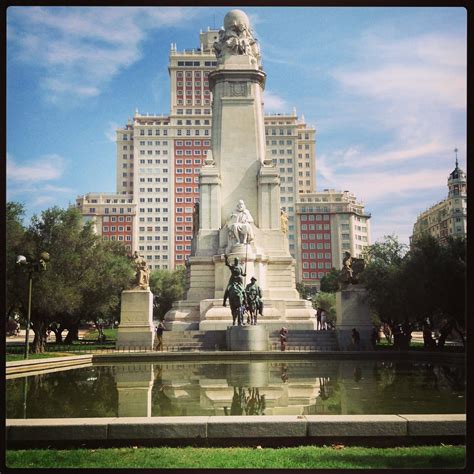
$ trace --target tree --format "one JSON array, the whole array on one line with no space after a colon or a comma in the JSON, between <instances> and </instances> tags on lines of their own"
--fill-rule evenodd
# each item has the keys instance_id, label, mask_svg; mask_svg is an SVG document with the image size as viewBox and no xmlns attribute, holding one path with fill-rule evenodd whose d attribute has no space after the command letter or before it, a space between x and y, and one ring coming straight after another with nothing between
<instances>
[{"instance_id":1,"label":"tree","mask_svg":"<svg viewBox=\"0 0 474 474\"><path fill-rule=\"evenodd\" d=\"M443 244L430 235L423 235L413 242L405 267L405 279L413 288L418 290L417 299L412 298L411 303L425 319L428 316L433 324L438 327L447 323L460 333L463 339L463 331L465 327L466 269L466 238L448 238Z\"/></svg>"},{"instance_id":2,"label":"tree","mask_svg":"<svg viewBox=\"0 0 474 474\"><path fill-rule=\"evenodd\" d=\"M423 323L428 316L435 327L446 326L459 332L462 338L465 325L466 269L466 239L450 238L442 244L434 236L424 235L413 241L410 251L393 236L386 237L384 242L375 244L369 247L365 256L367 263L365 270L361 275L361 280L367 289L371 306L380 320L387 323L393 328L395 324L405 321Z\"/></svg>"},{"instance_id":3,"label":"tree","mask_svg":"<svg viewBox=\"0 0 474 474\"><path fill-rule=\"evenodd\" d=\"M364 254L364 258L366 261L366 266L360 277L360 281L365 285L368 293L369 302L375 314L381 321L386 323L393 327L395 323L403 321L407 316L406 312L405 297L405 288L402 284L402 275L401 268L403 260L407 252L407 246L399 242L397 236L386 236L384 242L377 242L367 248Z\"/></svg>"},{"instance_id":4,"label":"tree","mask_svg":"<svg viewBox=\"0 0 474 474\"><path fill-rule=\"evenodd\" d=\"M174 301L184 298L185 288L186 270L184 267L180 267L173 271L163 269L153 271L150 276L150 288L154 296L154 318L156 319L163 320L166 312L170 310Z\"/></svg>"},{"instance_id":5,"label":"tree","mask_svg":"<svg viewBox=\"0 0 474 474\"><path fill-rule=\"evenodd\" d=\"M46 340L46 331L51 325L55 326L56 336L60 341L62 330L69 329L65 342L69 343L77 338L79 325L81 321L107 317L117 309L120 291L129 284L133 275L131 264L125 255L125 248L119 243L105 243L94 233L90 224L83 225L81 215L77 209L71 208L65 210L57 207L53 207L42 212L40 217L34 215L25 237L32 247L31 258L46 250L51 256L47 271L40 274L34 273L31 323L35 335L32 347L32 352L43 352Z\"/></svg>"},{"instance_id":6,"label":"tree","mask_svg":"<svg viewBox=\"0 0 474 474\"><path fill-rule=\"evenodd\" d=\"M16 257L19 255L29 255L31 252L31 247L25 239L25 228L23 224L23 219L25 211L23 204L15 202L8 202L6 208L6 251L5 255L6 261L6 273L7 277L6 284L6 314L7 318L13 318L16 313L22 316L26 315L27 299L27 292L28 290L26 273L20 271L20 269L16 264Z\"/></svg>"},{"instance_id":7,"label":"tree","mask_svg":"<svg viewBox=\"0 0 474 474\"><path fill-rule=\"evenodd\" d=\"M333 267L330 272L326 273L321 280L320 285L320 291L328 293L335 293L339 288L339 277L340 271Z\"/></svg>"},{"instance_id":8,"label":"tree","mask_svg":"<svg viewBox=\"0 0 474 474\"><path fill-rule=\"evenodd\" d=\"M307 286L302 283L296 283L296 289L298 292L300 296L300 298L308 300L313 298L317 291L318 290L314 287Z\"/></svg>"},{"instance_id":9,"label":"tree","mask_svg":"<svg viewBox=\"0 0 474 474\"><path fill-rule=\"evenodd\" d=\"M97 244L94 250L94 258L88 276L89 281L85 280L82 291L82 304L80 308L81 320L93 321L99 333L100 340L104 338L103 327L118 320L121 300L121 291L131 285L134 275L129 259L126 254L125 248L122 243L115 241L105 241Z\"/></svg>"}]
</instances>

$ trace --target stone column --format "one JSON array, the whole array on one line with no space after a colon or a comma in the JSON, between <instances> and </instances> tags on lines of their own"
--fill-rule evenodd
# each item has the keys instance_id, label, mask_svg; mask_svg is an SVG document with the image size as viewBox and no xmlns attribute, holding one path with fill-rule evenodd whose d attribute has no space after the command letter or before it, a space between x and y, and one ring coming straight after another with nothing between
<instances>
[{"instance_id":1,"label":"stone column","mask_svg":"<svg viewBox=\"0 0 474 474\"><path fill-rule=\"evenodd\" d=\"M371 350L370 338L373 328L367 297L367 290L361 285L350 285L336 293L336 311L337 315L336 326L337 336L340 350L351 350L351 337L352 329L356 328L360 335L360 350Z\"/></svg>"},{"instance_id":2,"label":"stone column","mask_svg":"<svg viewBox=\"0 0 474 474\"><path fill-rule=\"evenodd\" d=\"M118 329L117 344L116 342L117 349L134 349L138 350L142 349L151 350L153 346L154 331L153 324L153 296L150 290L135 289L131 290L126 290L122 292L121 301L121 321Z\"/></svg>"},{"instance_id":3,"label":"stone column","mask_svg":"<svg viewBox=\"0 0 474 474\"><path fill-rule=\"evenodd\" d=\"M261 166L258 177L258 216L261 230L265 229L280 230L280 177L277 170L274 166L270 166Z\"/></svg>"},{"instance_id":4,"label":"stone column","mask_svg":"<svg viewBox=\"0 0 474 474\"><path fill-rule=\"evenodd\" d=\"M221 200L221 181L218 170L214 164L202 166L200 174L200 210L199 229L206 230L218 230L221 226L221 208L220 204Z\"/></svg>"},{"instance_id":5,"label":"stone column","mask_svg":"<svg viewBox=\"0 0 474 474\"><path fill-rule=\"evenodd\" d=\"M268 350L268 332L265 327L256 325L257 326L231 326L226 329L226 340L227 350L234 351L264 351Z\"/></svg>"},{"instance_id":6,"label":"stone column","mask_svg":"<svg viewBox=\"0 0 474 474\"><path fill-rule=\"evenodd\" d=\"M248 209L256 221L254 225L259 226L257 208L257 177L260 165L265 160L265 140L262 101L262 94L266 75L263 71L252 65L248 56L233 56L221 67L209 74L210 87L213 93L212 150L214 159L222 180L221 225L225 224L224 220L232 214L239 199L244 199Z\"/></svg>"}]
</instances>

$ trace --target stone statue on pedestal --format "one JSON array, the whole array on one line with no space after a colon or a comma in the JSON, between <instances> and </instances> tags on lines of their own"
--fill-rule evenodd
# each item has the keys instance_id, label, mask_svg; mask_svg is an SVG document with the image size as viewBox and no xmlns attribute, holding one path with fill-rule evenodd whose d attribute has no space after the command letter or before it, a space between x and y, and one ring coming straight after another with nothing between
<instances>
[{"instance_id":1,"label":"stone statue on pedestal","mask_svg":"<svg viewBox=\"0 0 474 474\"><path fill-rule=\"evenodd\" d=\"M359 283L359 275L365 267L365 263L364 259L360 258L353 258L349 251L344 252L343 265L339 275L339 282L341 286L349 284L355 284Z\"/></svg>"},{"instance_id":2,"label":"stone statue on pedestal","mask_svg":"<svg viewBox=\"0 0 474 474\"><path fill-rule=\"evenodd\" d=\"M248 324L253 325L257 325L257 315L259 314L263 317L263 309L262 292L261 288L257 284L257 280L255 277L251 277L251 282L247 285L245 289L248 315Z\"/></svg>"},{"instance_id":3,"label":"stone statue on pedestal","mask_svg":"<svg viewBox=\"0 0 474 474\"><path fill-rule=\"evenodd\" d=\"M280 219L280 225L281 231L285 234L287 234L288 230L288 214L285 209L282 208L281 210Z\"/></svg>"},{"instance_id":4,"label":"stone statue on pedestal","mask_svg":"<svg viewBox=\"0 0 474 474\"><path fill-rule=\"evenodd\" d=\"M140 289L149 290L149 280L150 270L145 259L141 256L135 251L132 257L135 266L136 272L136 276L135 287Z\"/></svg>"},{"instance_id":5,"label":"stone statue on pedestal","mask_svg":"<svg viewBox=\"0 0 474 474\"><path fill-rule=\"evenodd\" d=\"M254 233L250 223L254 223L253 217L252 217L243 200L239 200L236 207L236 211L232 213L226 224L228 231L228 236L229 248L235 244L241 244L250 243L254 238Z\"/></svg>"},{"instance_id":6,"label":"stone statue on pedestal","mask_svg":"<svg viewBox=\"0 0 474 474\"><path fill-rule=\"evenodd\" d=\"M246 55L251 57L251 62L255 64L260 64L260 50L256 39L255 39L251 30L247 15L243 12L239 10L233 10L226 15L224 22L224 28L219 31L219 39L214 43L214 47L217 59L219 63L223 63L228 56L237 55Z\"/></svg>"},{"instance_id":7,"label":"stone statue on pedestal","mask_svg":"<svg viewBox=\"0 0 474 474\"><path fill-rule=\"evenodd\" d=\"M223 306L226 306L227 298L229 301L233 319L233 325L235 325L236 319L239 326L243 324L243 313L245 301L244 281L243 279L246 275L240 263L239 258L235 258L233 265L229 263L227 255L225 255L225 265L231 270L231 276L224 294Z\"/></svg>"}]
</instances>

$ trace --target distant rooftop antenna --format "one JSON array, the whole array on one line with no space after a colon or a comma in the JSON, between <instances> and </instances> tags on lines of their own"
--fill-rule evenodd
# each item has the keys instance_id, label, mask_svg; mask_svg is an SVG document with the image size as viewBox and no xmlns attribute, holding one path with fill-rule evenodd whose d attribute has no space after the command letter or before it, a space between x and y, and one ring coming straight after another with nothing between
<instances>
[{"instance_id":1,"label":"distant rooftop antenna","mask_svg":"<svg viewBox=\"0 0 474 474\"><path fill-rule=\"evenodd\" d=\"M456 148L454 149L456 161L456 169L458 166L458 159L457 155L458 149Z\"/></svg>"}]
</instances>

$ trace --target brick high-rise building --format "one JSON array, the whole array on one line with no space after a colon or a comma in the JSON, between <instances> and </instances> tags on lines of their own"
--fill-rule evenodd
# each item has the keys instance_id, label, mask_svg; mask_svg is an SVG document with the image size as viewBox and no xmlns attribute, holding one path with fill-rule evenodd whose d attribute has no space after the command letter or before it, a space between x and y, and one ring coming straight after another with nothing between
<instances>
[{"instance_id":1,"label":"brick high-rise building","mask_svg":"<svg viewBox=\"0 0 474 474\"><path fill-rule=\"evenodd\" d=\"M191 250L193 209L199 198L199 172L207 152L211 147L212 100L209 87L208 74L218 66L212 46L218 35L218 30L209 30L200 34L200 48L178 51L176 44L172 44L169 59L170 91L170 114L165 116L135 113L125 126L117 130L117 193L132 194L137 205L135 249L144 255L152 269L163 268L173 268L184 263ZM289 228L290 252L296 257L295 204L299 195L313 191L315 187L315 129L306 125L294 112L287 114L274 114L265 116L267 155L281 172L281 205L289 214Z\"/></svg>"},{"instance_id":2,"label":"brick high-rise building","mask_svg":"<svg viewBox=\"0 0 474 474\"><path fill-rule=\"evenodd\" d=\"M117 129L116 179L117 195L106 198L114 200L122 197L133 204L133 225L132 250L137 250L146 258L151 269L171 269L184 264L191 251L193 228L193 209L199 198L199 172L208 151L211 147L212 99L209 87L208 74L218 66L212 46L218 35L218 31L209 29L200 33L200 48L178 51L176 44L171 45L168 68L170 79L170 111L168 115L142 114L137 111L124 127ZM336 209L342 206L347 212L352 230L357 214L364 218L363 208L357 207L354 197L347 192L341 193L330 192L316 193L315 128L307 125L303 115L300 119L294 110L289 113L266 114L264 118L266 141L266 157L272 160L280 175L280 205L288 214L288 235L290 252L297 261L297 280L309 284L318 284L321 275L331 266L339 266L340 251L348 247L356 256L364 242L354 242L355 232L347 232L331 231L331 250L324 248L323 255L331 254L326 260L315 257L322 252L308 252L300 247L320 243L307 241L303 236L315 234L303 229L305 217L317 219L320 211L305 211L312 208L308 203L318 199L329 199L334 201L330 214L320 214L330 216L329 223L333 229L342 229L346 224ZM85 216L92 214L87 211L91 196L77 198ZM339 239L349 234L349 240L339 243Z\"/></svg>"},{"instance_id":3,"label":"brick high-rise building","mask_svg":"<svg viewBox=\"0 0 474 474\"><path fill-rule=\"evenodd\" d=\"M362 202L358 202L353 194L348 191L336 191L332 189L325 189L324 191L312 193L302 196L296 206L296 234L298 238L296 264L297 280L307 286L319 287L321 278L333 268L341 269L344 251L349 251L353 257L361 257L364 248L370 245L370 214L366 213Z\"/></svg>"}]
</instances>

